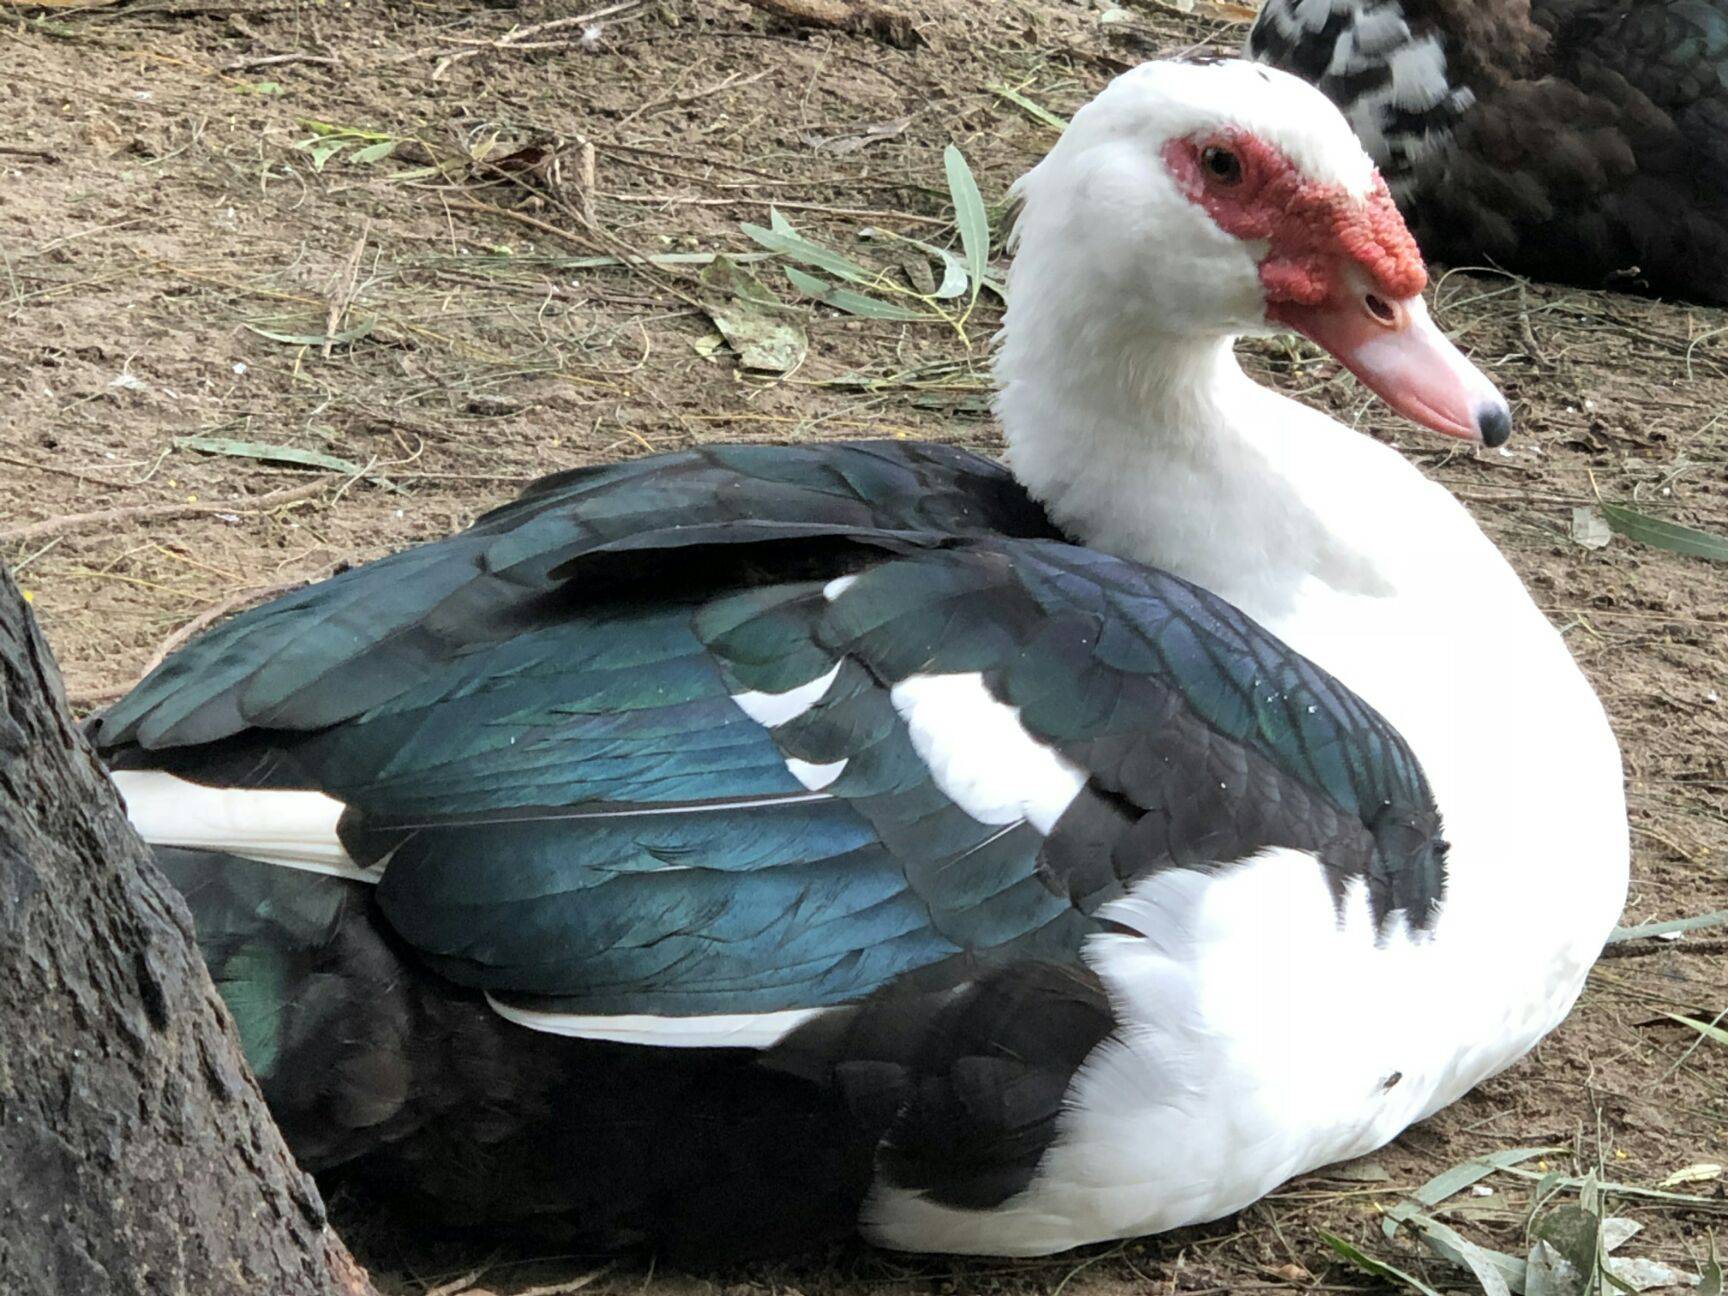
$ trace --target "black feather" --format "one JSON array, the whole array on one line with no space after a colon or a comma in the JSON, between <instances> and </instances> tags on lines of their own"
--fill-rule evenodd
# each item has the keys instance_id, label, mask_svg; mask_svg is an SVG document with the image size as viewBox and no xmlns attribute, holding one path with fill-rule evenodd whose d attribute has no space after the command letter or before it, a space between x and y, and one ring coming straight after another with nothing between
<instances>
[{"instance_id":1,"label":"black feather","mask_svg":"<svg viewBox=\"0 0 1728 1296\"><path fill-rule=\"evenodd\" d=\"M1269 0L1247 39L1248 55L1310 80L1358 122L1376 102L1377 165L1388 175L1425 254L1451 264L1493 263L1536 277L1595 286L1628 288L1717 304L1728 302L1728 0L1531 0L1527 7L1488 0L1362 0L1330 6L1319 26L1303 27L1294 0ZM1444 54L1450 93L1420 107L1383 103L1394 45L1375 46L1364 31L1403 31L1405 41L1437 37Z\"/></svg>"}]
</instances>

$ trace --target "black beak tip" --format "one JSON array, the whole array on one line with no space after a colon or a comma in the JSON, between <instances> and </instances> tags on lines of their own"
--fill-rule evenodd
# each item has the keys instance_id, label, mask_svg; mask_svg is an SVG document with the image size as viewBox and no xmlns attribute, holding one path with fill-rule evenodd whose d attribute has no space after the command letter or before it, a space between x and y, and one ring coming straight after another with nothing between
<instances>
[{"instance_id":1,"label":"black beak tip","mask_svg":"<svg viewBox=\"0 0 1728 1296\"><path fill-rule=\"evenodd\" d=\"M1496 448L1506 443L1511 433L1511 417L1508 407L1502 403L1493 403L1480 406L1476 413L1476 423L1483 444L1490 448Z\"/></svg>"}]
</instances>

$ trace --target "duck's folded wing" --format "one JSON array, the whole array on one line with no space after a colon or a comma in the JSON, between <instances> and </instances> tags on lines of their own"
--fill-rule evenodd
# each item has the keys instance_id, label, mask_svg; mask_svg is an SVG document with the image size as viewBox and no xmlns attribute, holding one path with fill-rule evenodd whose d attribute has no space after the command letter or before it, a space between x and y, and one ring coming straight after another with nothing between
<instances>
[{"instance_id":1,"label":"duck's folded wing","mask_svg":"<svg viewBox=\"0 0 1728 1296\"><path fill-rule=\"evenodd\" d=\"M940 991L1012 962L1074 963L1101 906L1156 869L1222 867L1275 844L1314 852L1340 889L1362 882L1378 918L1399 910L1419 926L1440 892L1443 849L1422 773L1397 735L1368 707L1229 606L1171 577L1051 541L995 541L859 562L842 578L771 580L716 597L613 597L429 663L387 701L316 733L249 730L218 744L122 757L195 782L328 798L335 847L357 876L378 877L377 904L393 928L449 979L487 991L501 1011L541 1030L662 1044L769 1043L818 1013L890 985ZM158 829L155 841L209 847L224 843Z\"/></svg>"}]
</instances>

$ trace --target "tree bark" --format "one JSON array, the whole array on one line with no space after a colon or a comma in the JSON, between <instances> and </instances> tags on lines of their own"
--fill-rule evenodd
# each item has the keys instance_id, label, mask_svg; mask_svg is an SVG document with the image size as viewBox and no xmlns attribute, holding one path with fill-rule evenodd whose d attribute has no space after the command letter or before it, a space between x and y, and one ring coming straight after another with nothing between
<instances>
[{"instance_id":1,"label":"tree bark","mask_svg":"<svg viewBox=\"0 0 1728 1296\"><path fill-rule=\"evenodd\" d=\"M227 1014L194 949L189 914L131 829L109 781L66 710L58 671L14 583L0 567L0 1289L9 1296L245 1293L251 1296L365 1296L372 1287L327 1223L317 1187L293 1163L242 1060Z\"/></svg>"}]
</instances>

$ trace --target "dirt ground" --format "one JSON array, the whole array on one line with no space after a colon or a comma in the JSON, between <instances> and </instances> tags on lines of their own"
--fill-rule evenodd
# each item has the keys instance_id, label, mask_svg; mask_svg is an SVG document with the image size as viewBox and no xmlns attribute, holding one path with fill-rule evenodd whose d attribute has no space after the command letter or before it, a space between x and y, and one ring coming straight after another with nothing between
<instances>
[{"instance_id":1,"label":"dirt ground","mask_svg":"<svg viewBox=\"0 0 1728 1296\"><path fill-rule=\"evenodd\" d=\"M664 255L753 249L739 222L767 223L770 202L801 229L867 258L890 231L947 245L954 240L941 151L958 143L990 203L1054 138L1037 109L1066 114L1131 62L1207 40L1233 47L1243 32L1225 5L1137 0L1120 9L1065 0L944 0L921 7L922 48L901 51L864 36L793 30L734 0L626 0L598 22L507 34L582 12L566 1L140 0L85 9L0 9L0 346L0 555L29 591L81 708L112 700L167 646L263 593L455 528L548 470L710 441L907 436L994 448L981 362L997 304L987 296L967 331L812 313L808 358L784 379L743 372L699 308L698 267ZM1626 924L1728 910L1728 567L1616 537L1598 549L1573 540L1573 510L1598 498L1724 534L1728 522L1728 313L1527 283L1496 272L1437 274L1436 313L1513 398L1518 432L1502 452L1448 451L1397 423L1317 352L1257 345L1253 361L1269 380L1395 441L1466 501L1559 625L1608 705L1625 751L1636 857ZM1567 1149L1528 1163L1650 1189L1691 1165L1728 1160L1728 1051L1675 1016L1711 1023L1728 1007L1728 949L1719 930L1617 946L1568 1023L1516 1068L1358 1167L1308 1177L1221 1224L1040 1262L964 1263L843 1248L819 1259L691 1275L626 1262L595 1275L586 1290L743 1296L747 1293L1371 1291L1379 1288L1320 1241L1333 1232L1441 1288L1473 1289L1466 1273L1379 1229L1380 1212L1427 1178L1471 1156L1527 1145ZM569 1283L597 1262L453 1244L428 1254L349 1214L349 1232L391 1290L497 1290ZM1615 1193L1645 1231L1627 1249L1698 1272L1711 1230L1728 1231L1724 1180L1701 1168L1657 1198ZM1442 1217L1477 1243L1521 1254L1533 1180L1502 1172L1448 1203ZM281 448L324 457L322 466L284 462Z\"/></svg>"}]
</instances>

